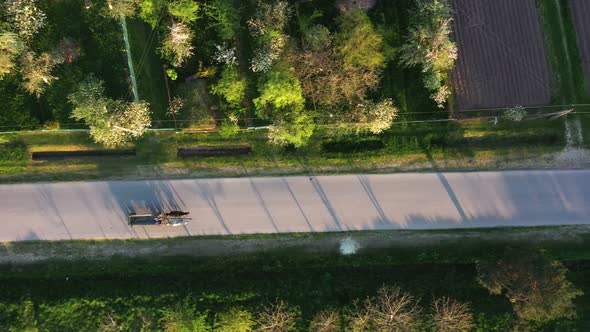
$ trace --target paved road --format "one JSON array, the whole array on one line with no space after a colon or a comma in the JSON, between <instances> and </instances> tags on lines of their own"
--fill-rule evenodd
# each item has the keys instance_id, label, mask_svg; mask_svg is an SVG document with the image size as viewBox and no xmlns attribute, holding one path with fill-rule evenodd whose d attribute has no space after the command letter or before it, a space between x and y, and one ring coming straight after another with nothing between
<instances>
[{"instance_id":1,"label":"paved road","mask_svg":"<svg viewBox=\"0 0 590 332\"><path fill-rule=\"evenodd\" d=\"M305 177L243 178L113 182L84 182L0 185L0 206L2 213L0 233L0 241L108 238L140 238L190 235L359 230L458 228L590 223L590 171L530 171L329 176ZM189 210L195 219L184 227L143 226L127 227L125 220L128 211L139 213L159 210L164 208Z\"/></svg>"}]
</instances>

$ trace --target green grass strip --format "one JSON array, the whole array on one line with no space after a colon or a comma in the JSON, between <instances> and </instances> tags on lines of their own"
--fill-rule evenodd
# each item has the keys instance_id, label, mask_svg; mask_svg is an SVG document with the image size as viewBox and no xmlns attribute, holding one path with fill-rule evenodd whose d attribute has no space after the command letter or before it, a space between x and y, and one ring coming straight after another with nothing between
<instances>
[{"instance_id":1,"label":"green grass strip","mask_svg":"<svg viewBox=\"0 0 590 332\"><path fill-rule=\"evenodd\" d=\"M584 80L582 64L576 40L576 33L570 13L568 0L538 0L537 5L544 31L548 60L551 68L553 79L553 97L555 103L564 104L580 103L589 100L584 90Z\"/></svg>"}]
</instances>

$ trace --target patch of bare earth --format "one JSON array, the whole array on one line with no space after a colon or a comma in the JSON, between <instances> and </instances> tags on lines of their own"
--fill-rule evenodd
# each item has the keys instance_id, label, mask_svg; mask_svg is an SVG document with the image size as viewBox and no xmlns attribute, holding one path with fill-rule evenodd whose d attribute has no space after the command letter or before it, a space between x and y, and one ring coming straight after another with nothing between
<instances>
[{"instance_id":1,"label":"patch of bare earth","mask_svg":"<svg viewBox=\"0 0 590 332\"><path fill-rule=\"evenodd\" d=\"M459 55L451 75L454 90L455 104L458 110L504 107L518 105L544 105L550 102L551 95L550 78L539 17L534 0L452 0L452 6L454 11L453 38L458 45Z\"/></svg>"}]
</instances>

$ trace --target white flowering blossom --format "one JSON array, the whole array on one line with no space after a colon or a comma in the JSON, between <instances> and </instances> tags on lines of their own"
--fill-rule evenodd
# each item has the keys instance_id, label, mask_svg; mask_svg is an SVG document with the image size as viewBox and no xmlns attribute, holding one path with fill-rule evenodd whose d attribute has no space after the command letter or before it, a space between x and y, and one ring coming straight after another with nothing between
<instances>
[{"instance_id":1,"label":"white flowering blossom","mask_svg":"<svg viewBox=\"0 0 590 332\"><path fill-rule=\"evenodd\" d=\"M43 27L46 25L46 15L37 7L36 0L7 0L5 4L5 8L8 19L13 26L15 31L24 39L28 40Z\"/></svg>"},{"instance_id":2,"label":"white flowering blossom","mask_svg":"<svg viewBox=\"0 0 590 332\"><path fill-rule=\"evenodd\" d=\"M232 66L236 65L237 61L237 57L235 55L235 48L231 47L231 48L225 45L215 45L215 46L217 50L215 53L214 58L217 63L224 64L228 66Z\"/></svg>"}]
</instances>

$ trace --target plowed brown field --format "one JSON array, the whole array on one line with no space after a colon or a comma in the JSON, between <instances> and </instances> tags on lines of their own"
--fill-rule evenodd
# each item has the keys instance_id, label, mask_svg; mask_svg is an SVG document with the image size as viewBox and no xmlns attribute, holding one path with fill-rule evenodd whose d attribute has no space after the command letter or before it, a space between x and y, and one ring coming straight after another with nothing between
<instances>
[{"instance_id":1,"label":"plowed brown field","mask_svg":"<svg viewBox=\"0 0 590 332\"><path fill-rule=\"evenodd\" d=\"M540 105L549 103L551 96L550 78L540 21L535 4L535 0L451 0L454 11L454 27L453 38L458 45L459 56L451 75L455 97L456 110L502 107L518 105ZM578 2L590 2L590 0L582 0Z\"/></svg>"},{"instance_id":2,"label":"plowed brown field","mask_svg":"<svg viewBox=\"0 0 590 332\"><path fill-rule=\"evenodd\" d=\"M584 70L586 85L586 90L590 95L590 20L589 22L590 14L590 0L571 0L571 11L574 18L574 22L577 38L577 44L581 54L581 59Z\"/></svg>"}]
</instances>

